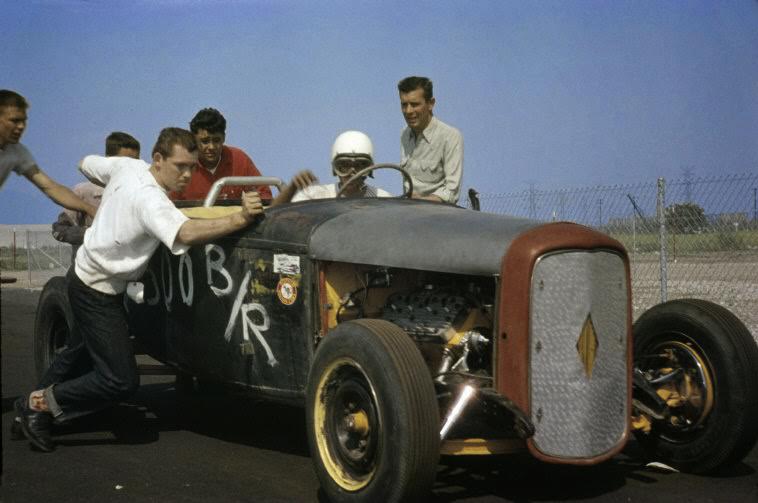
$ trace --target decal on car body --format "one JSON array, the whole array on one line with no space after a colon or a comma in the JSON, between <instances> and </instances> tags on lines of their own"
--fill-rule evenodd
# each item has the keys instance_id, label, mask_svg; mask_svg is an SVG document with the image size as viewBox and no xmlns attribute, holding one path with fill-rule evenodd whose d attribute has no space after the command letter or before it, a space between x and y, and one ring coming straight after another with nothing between
<instances>
[{"instance_id":1,"label":"decal on car body","mask_svg":"<svg viewBox=\"0 0 758 503\"><path fill-rule=\"evenodd\" d=\"M277 295L281 303L287 305L291 305L297 300L297 282L291 278L284 277L286 278L281 278L277 285Z\"/></svg>"},{"instance_id":2,"label":"decal on car body","mask_svg":"<svg viewBox=\"0 0 758 503\"><path fill-rule=\"evenodd\" d=\"M288 274L292 275L301 273L300 264L300 257L295 255L279 254L274 254L274 259L273 263L274 273Z\"/></svg>"}]
</instances>

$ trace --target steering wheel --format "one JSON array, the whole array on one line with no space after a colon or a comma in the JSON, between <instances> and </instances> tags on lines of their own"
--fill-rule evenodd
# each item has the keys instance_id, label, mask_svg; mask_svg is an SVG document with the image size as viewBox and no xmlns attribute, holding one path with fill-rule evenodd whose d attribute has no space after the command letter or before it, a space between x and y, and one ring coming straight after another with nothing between
<instances>
[{"instance_id":1,"label":"steering wheel","mask_svg":"<svg viewBox=\"0 0 758 503\"><path fill-rule=\"evenodd\" d=\"M346 188L375 170L380 169L392 169L400 172L404 180L404 185L405 189L403 193L400 197L407 198L411 198L413 191L413 182L411 177L405 169L396 164L388 163L384 163L380 164L375 164L361 170L356 173L346 182L341 186L336 195L335 198L345 197L344 194Z\"/></svg>"}]
</instances>

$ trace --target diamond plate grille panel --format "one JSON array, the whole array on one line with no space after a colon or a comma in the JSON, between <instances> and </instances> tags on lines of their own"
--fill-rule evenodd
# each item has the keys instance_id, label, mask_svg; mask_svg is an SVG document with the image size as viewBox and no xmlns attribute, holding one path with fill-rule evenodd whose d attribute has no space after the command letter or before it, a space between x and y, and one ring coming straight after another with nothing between
<instances>
[{"instance_id":1,"label":"diamond plate grille panel","mask_svg":"<svg viewBox=\"0 0 758 503\"><path fill-rule=\"evenodd\" d=\"M627 288L624 264L619 256L611 252L570 251L544 256L537 263L532 277L530 322L531 412L536 431L533 438L534 446L546 455L564 458L586 458L598 456L611 450L623 438L627 420L627 337L626 329ZM596 339L594 358L586 358L586 327L589 316ZM586 367L591 359L591 373ZM580 344L584 328L585 337Z\"/></svg>"}]
</instances>

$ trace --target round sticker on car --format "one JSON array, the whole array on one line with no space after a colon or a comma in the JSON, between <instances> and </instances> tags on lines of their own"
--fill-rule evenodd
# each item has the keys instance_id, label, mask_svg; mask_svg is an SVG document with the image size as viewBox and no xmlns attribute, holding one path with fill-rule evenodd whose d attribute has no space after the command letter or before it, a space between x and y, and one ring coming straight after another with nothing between
<instances>
[{"instance_id":1,"label":"round sticker on car","mask_svg":"<svg viewBox=\"0 0 758 503\"><path fill-rule=\"evenodd\" d=\"M277 286L277 295L279 299L283 304L287 305L291 305L296 301L297 297L297 283L293 279L289 278L281 278Z\"/></svg>"}]
</instances>

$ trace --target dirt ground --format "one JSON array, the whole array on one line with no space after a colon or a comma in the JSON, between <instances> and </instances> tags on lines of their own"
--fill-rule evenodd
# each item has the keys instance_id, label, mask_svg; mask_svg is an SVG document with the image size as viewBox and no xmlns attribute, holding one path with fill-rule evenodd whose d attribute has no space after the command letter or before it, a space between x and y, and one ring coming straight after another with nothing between
<instances>
[{"instance_id":1,"label":"dirt ground","mask_svg":"<svg viewBox=\"0 0 758 503\"><path fill-rule=\"evenodd\" d=\"M668 300L679 298L698 298L712 301L727 308L739 317L758 341L758 253L749 255L680 257L669 260L666 270L667 278L666 296ZM635 319L647 309L661 301L660 276L661 272L657 257L638 257L633 261L632 270L633 306Z\"/></svg>"}]
</instances>

